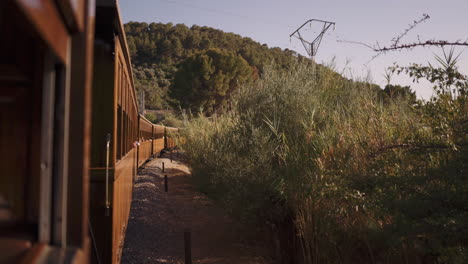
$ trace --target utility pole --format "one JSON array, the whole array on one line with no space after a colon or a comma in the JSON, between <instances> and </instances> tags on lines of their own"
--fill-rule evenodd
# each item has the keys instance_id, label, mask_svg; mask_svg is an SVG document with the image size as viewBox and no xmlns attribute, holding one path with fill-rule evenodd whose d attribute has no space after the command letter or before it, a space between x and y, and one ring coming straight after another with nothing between
<instances>
[{"instance_id":1,"label":"utility pole","mask_svg":"<svg viewBox=\"0 0 468 264\"><path fill-rule=\"evenodd\" d=\"M314 60L315 56L316 55L322 39L326 31L333 25L333 30L335 26L335 24L336 23L327 21L315 19L310 19L303 24L290 35L290 38L295 37L299 39L303 45L307 53L312 60ZM323 26L321 31L315 38L312 42L306 40L302 37L301 32L302 31L303 31L305 26L308 25L311 27L313 23L321 23Z\"/></svg>"}]
</instances>

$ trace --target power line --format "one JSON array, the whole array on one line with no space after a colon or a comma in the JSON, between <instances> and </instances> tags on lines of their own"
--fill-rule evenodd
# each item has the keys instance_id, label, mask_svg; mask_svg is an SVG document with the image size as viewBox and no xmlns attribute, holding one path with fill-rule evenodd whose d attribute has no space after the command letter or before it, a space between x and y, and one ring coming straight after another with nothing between
<instances>
[{"instance_id":1,"label":"power line","mask_svg":"<svg viewBox=\"0 0 468 264\"><path fill-rule=\"evenodd\" d=\"M294 28L294 27L290 25L286 25L272 21L256 18L240 14L234 13L219 9L206 7L192 4L184 1L172 0L160 0L158 1L169 3L169 4L180 5L191 8L201 10L207 12L218 14L218 15L221 14L239 18L246 19L266 24L278 26L290 29Z\"/></svg>"}]
</instances>

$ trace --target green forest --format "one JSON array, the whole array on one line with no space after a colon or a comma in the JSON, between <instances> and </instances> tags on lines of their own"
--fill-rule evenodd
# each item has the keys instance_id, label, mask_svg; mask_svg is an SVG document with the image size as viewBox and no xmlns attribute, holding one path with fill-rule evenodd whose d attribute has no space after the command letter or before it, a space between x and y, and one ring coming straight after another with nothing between
<instances>
[{"instance_id":1,"label":"green forest","mask_svg":"<svg viewBox=\"0 0 468 264\"><path fill-rule=\"evenodd\" d=\"M146 108L152 110L184 108L197 112L202 108L204 112L211 113L226 105L227 99L232 92L241 84L257 80L264 71L266 66L272 65L279 70L289 70L292 65L298 61L307 64L314 63L292 50L283 50L279 48L270 48L265 44L261 44L249 38L208 27L193 26L189 28L182 24L174 24L128 22L125 26L128 45L132 58L134 68L135 84L138 91L144 90ZM408 87L390 86L382 91L382 95L393 96L408 95L416 98ZM381 90L378 86L374 85L374 89Z\"/></svg>"},{"instance_id":2,"label":"green forest","mask_svg":"<svg viewBox=\"0 0 468 264\"><path fill-rule=\"evenodd\" d=\"M213 28L196 26L188 27L182 24L173 25L173 24L128 22L125 26L128 45L132 59L137 90L144 89L146 97L146 105L148 109L158 109L177 108L179 104L184 107L204 107L203 102L207 103L206 109L213 108L213 104L218 105L223 101L223 97L239 83L258 78L258 74L262 72L265 66L272 62L279 67L287 67L299 55L294 51L277 48L269 48L266 44L262 45L250 39L231 33L227 33ZM184 92L182 82L190 78L208 79L206 74L211 75L215 70L217 75L210 79L210 85L204 87L222 87L220 91L205 91L195 90L191 97L198 102L188 105L189 101L179 93ZM186 70L190 68L197 68L196 76L188 76L184 72L177 73L179 68ZM174 90L171 89L171 85L178 73L179 77ZM233 71L237 71L234 75Z\"/></svg>"},{"instance_id":3,"label":"green forest","mask_svg":"<svg viewBox=\"0 0 468 264\"><path fill-rule=\"evenodd\" d=\"M410 87L388 84L382 88L366 80L350 80L341 76L332 66L318 65L292 51L266 47L248 38L206 27L132 22L125 25L133 62L137 88L145 91L149 109L182 108L181 133L177 136L191 166L195 186L221 205L240 221L254 224L271 234L274 250L280 263L468 263L468 78L458 70L457 63L462 57L453 50L442 49L435 59L438 64L397 66L389 67L390 73L410 76L416 81L427 80L436 95L427 101L418 100Z\"/></svg>"}]
</instances>

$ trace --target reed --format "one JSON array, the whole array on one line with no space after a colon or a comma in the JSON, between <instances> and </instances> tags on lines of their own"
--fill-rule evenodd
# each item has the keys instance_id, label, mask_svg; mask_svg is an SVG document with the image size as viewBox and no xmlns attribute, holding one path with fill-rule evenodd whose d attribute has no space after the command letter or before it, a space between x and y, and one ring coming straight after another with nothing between
<instances>
[{"instance_id":1,"label":"reed","mask_svg":"<svg viewBox=\"0 0 468 264\"><path fill-rule=\"evenodd\" d=\"M377 87L364 80L348 80L326 67L298 63L285 70L280 71L267 67L258 82L241 87L233 96L229 105L222 114L209 117L185 114L183 137L186 141L183 145L192 168L194 181L198 188L216 200L240 220L256 222L274 232L290 223L294 226L291 232L297 246L286 253L290 263L451 263L466 261L467 230L468 216L466 204L468 200L467 143L466 126L467 114L466 97L448 98L415 104L403 97L392 100L382 100ZM456 114L441 113L448 105L458 107Z\"/></svg>"}]
</instances>

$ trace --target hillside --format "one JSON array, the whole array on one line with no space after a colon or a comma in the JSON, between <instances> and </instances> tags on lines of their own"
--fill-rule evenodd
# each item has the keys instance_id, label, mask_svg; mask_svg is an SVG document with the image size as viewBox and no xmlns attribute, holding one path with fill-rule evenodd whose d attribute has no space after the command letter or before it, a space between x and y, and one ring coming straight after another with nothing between
<instances>
[{"instance_id":1,"label":"hillside","mask_svg":"<svg viewBox=\"0 0 468 264\"><path fill-rule=\"evenodd\" d=\"M243 58L252 68L253 72L261 73L266 65L272 62L280 68L286 67L298 54L292 50L276 48L270 48L265 44L261 44L249 38L232 33L228 33L213 28L196 26L188 27L182 24L173 25L173 24L130 22L124 25L134 68L135 81L138 90L144 89L146 98L146 109L165 109L177 104L170 96L170 86L179 64L194 54L212 49L216 49L236 54Z\"/></svg>"}]
</instances>

